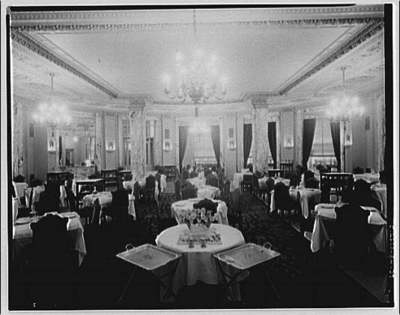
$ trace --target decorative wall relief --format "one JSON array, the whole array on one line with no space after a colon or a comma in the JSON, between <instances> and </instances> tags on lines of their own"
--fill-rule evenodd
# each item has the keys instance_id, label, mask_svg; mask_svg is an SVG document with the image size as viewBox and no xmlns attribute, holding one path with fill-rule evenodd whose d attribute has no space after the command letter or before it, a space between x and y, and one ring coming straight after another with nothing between
<instances>
[{"instance_id":1,"label":"decorative wall relief","mask_svg":"<svg viewBox=\"0 0 400 315\"><path fill-rule=\"evenodd\" d=\"M115 140L106 140L106 151L113 152L111 151L115 151L116 146L115 145Z\"/></svg>"},{"instance_id":2,"label":"decorative wall relief","mask_svg":"<svg viewBox=\"0 0 400 315\"><path fill-rule=\"evenodd\" d=\"M56 141L55 137L50 137L48 141L48 152L56 152Z\"/></svg>"},{"instance_id":3,"label":"decorative wall relief","mask_svg":"<svg viewBox=\"0 0 400 315\"><path fill-rule=\"evenodd\" d=\"M283 144L285 148L292 148L294 147L294 143L293 138L292 136L286 136L284 140L284 144Z\"/></svg>"},{"instance_id":4,"label":"decorative wall relief","mask_svg":"<svg viewBox=\"0 0 400 315\"><path fill-rule=\"evenodd\" d=\"M172 150L172 144L171 139L164 139L163 146L163 150L168 152Z\"/></svg>"}]
</instances>

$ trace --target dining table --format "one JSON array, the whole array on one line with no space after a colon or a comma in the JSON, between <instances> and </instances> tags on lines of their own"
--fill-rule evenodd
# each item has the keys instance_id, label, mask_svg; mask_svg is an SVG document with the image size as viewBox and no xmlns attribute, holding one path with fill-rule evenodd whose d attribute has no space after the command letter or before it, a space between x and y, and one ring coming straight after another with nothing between
<instances>
[{"instance_id":1,"label":"dining table","mask_svg":"<svg viewBox=\"0 0 400 315\"><path fill-rule=\"evenodd\" d=\"M362 173L360 174L353 174L354 181L361 180L363 180L370 184L374 184L379 182L380 178L380 177L379 173Z\"/></svg>"},{"instance_id":2,"label":"dining table","mask_svg":"<svg viewBox=\"0 0 400 315\"><path fill-rule=\"evenodd\" d=\"M85 207L93 207L94 205L95 200L98 200L101 208L101 212L107 207L111 205L112 201L112 192L108 191L104 191L102 192L98 192L90 194L84 196L82 200L84 208ZM136 219L136 215L135 206L134 202L135 198L133 194L129 194L128 197L128 214L132 215L134 219L135 221ZM99 219L99 221L102 216L102 212Z\"/></svg>"},{"instance_id":3,"label":"dining table","mask_svg":"<svg viewBox=\"0 0 400 315\"><path fill-rule=\"evenodd\" d=\"M381 213L385 219L387 216L387 188L386 184L382 184L378 183L371 186L371 191L373 192L373 196L380 202L381 206Z\"/></svg>"},{"instance_id":4,"label":"dining table","mask_svg":"<svg viewBox=\"0 0 400 315\"><path fill-rule=\"evenodd\" d=\"M78 251L78 262L80 266L87 252L84 237L84 230L81 222L80 217L77 212L67 212L61 213L53 212L49 212L44 215L55 214L60 216L64 218L68 218L67 228L68 234L72 242L73 250ZM43 216L34 216L30 217L24 217L18 218L15 222L13 226L12 236L13 242L13 258L19 257L23 249L27 246L32 243L33 237L33 232L31 228L30 224L38 221Z\"/></svg>"},{"instance_id":5,"label":"dining table","mask_svg":"<svg viewBox=\"0 0 400 315\"><path fill-rule=\"evenodd\" d=\"M314 253L332 244L335 231L335 227L336 215L335 208L341 205L339 204L325 203L321 203L315 206L315 218L310 244L311 251ZM386 252L386 222L378 210L372 207L361 206L365 211L369 211L368 224L377 250L381 252Z\"/></svg>"},{"instance_id":6,"label":"dining table","mask_svg":"<svg viewBox=\"0 0 400 315\"><path fill-rule=\"evenodd\" d=\"M193 209L193 205L204 199L205 198L193 198L189 199L181 200L175 202L171 204L171 217L175 218L178 224L183 223L183 218L185 214ZM213 202L218 203L216 212L217 216L218 223L229 225L228 219L227 212L228 212L228 208L225 202L221 200L212 200Z\"/></svg>"},{"instance_id":7,"label":"dining table","mask_svg":"<svg viewBox=\"0 0 400 315\"><path fill-rule=\"evenodd\" d=\"M240 188L241 183L243 180L243 175L252 175L252 174L249 170L245 169L243 169L242 172L234 173L233 178L231 185L230 190L233 191L238 188Z\"/></svg>"},{"instance_id":8,"label":"dining table","mask_svg":"<svg viewBox=\"0 0 400 315\"><path fill-rule=\"evenodd\" d=\"M13 180L13 185L15 192L17 198L21 198L24 197L25 193L25 191L28 187L28 184L25 182L14 182Z\"/></svg>"},{"instance_id":9,"label":"dining table","mask_svg":"<svg viewBox=\"0 0 400 315\"><path fill-rule=\"evenodd\" d=\"M199 281L208 284L215 285L224 283L224 277L217 266L217 262L213 256L216 253L244 244L245 240L242 233L237 229L228 225L220 224L212 224L209 229L220 236L220 241L208 244L204 247L196 242L193 247L189 247L188 244L183 244L179 242L181 237L189 232L187 224L180 224L163 230L156 238L155 242L159 247L181 254L182 256L177 265L172 281L172 290L176 295L182 287L195 285ZM240 292L236 291L235 298L240 300Z\"/></svg>"}]
</instances>

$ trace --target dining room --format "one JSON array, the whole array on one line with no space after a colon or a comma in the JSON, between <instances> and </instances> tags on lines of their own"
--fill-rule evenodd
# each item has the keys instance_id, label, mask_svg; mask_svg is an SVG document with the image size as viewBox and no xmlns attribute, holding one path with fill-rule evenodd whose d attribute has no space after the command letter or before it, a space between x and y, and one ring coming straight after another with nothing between
<instances>
[{"instance_id":1,"label":"dining room","mask_svg":"<svg viewBox=\"0 0 400 315\"><path fill-rule=\"evenodd\" d=\"M51 310L129 310L226 309L394 308L395 249L398 197L394 193L398 187L398 158L394 148L399 136L394 131L395 102L393 88L394 69L393 65L392 12L399 4L366 4L334 5L214 5L58 7L7 6L9 81L7 100L8 143L7 212L1 226L7 230L8 308L12 311Z\"/></svg>"}]
</instances>

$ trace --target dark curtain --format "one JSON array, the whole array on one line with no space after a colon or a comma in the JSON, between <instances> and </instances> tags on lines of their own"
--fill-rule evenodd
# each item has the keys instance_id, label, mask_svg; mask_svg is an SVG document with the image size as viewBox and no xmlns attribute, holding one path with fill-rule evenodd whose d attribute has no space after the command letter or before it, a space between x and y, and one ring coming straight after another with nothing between
<instances>
[{"instance_id":1,"label":"dark curtain","mask_svg":"<svg viewBox=\"0 0 400 315\"><path fill-rule=\"evenodd\" d=\"M277 148L276 129L276 122L268 122L268 138L270 150L273 160L274 166L275 169L277 166L277 153L276 146Z\"/></svg>"},{"instance_id":2,"label":"dark curtain","mask_svg":"<svg viewBox=\"0 0 400 315\"><path fill-rule=\"evenodd\" d=\"M252 124L244 124L243 129L243 142L244 162L244 167L248 166L247 165L247 161L250 153L252 141Z\"/></svg>"},{"instance_id":3,"label":"dark curtain","mask_svg":"<svg viewBox=\"0 0 400 315\"><path fill-rule=\"evenodd\" d=\"M213 145L213 148L214 150L217 163L218 167L220 164L220 129L218 125L214 126L211 126L211 137Z\"/></svg>"},{"instance_id":4,"label":"dark curtain","mask_svg":"<svg viewBox=\"0 0 400 315\"><path fill-rule=\"evenodd\" d=\"M340 141L340 122L330 122L330 127L333 145L335 156L336 157L338 170L341 170L341 165L340 150L341 146Z\"/></svg>"},{"instance_id":5,"label":"dark curtain","mask_svg":"<svg viewBox=\"0 0 400 315\"><path fill-rule=\"evenodd\" d=\"M302 142L303 152L302 163L303 167L306 167L311 151L312 147L315 129L316 123L316 119L314 118L312 119L304 119L303 124L303 144Z\"/></svg>"},{"instance_id":6,"label":"dark curtain","mask_svg":"<svg viewBox=\"0 0 400 315\"><path fill-rule=\"evenodd\" d=\"M182 170L182 164L186 148L187 144L188 131L188 127L186 126L179 126L179 168L181 172Z\"/></svg>"},{"instance_id":7,"label":"dark curtain","mask_svg":"<svg viewBox=\"0 0 400 315\"><path fill-rule=\"evenodd\" d=\"M62 138L63 137L59 136L59 161L63 160L62 159Z\"/></svg>"}]
</instances>

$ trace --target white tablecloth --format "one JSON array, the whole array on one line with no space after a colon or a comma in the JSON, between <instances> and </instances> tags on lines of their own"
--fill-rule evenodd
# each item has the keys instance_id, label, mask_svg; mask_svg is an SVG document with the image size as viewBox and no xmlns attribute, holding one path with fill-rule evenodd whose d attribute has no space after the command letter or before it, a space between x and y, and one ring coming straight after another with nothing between
<instances>
[{"instance_id":1,"label":"white tablecloth","mask_svg":"<svg viewBox=\"0 0 400 315\"><path fill-rule=\"evenodd\" d=\"M223 277L218 268L213 254L225 250L244 244L245 240L240 231L228 225L216 224L212 224L210 228L215 228L217 232L221 235L222 244L218 245L208 245L205 249L196 244L194 248L190 248L186 245L178 245L177 243L179 236L189 229L186 224L181 224L169 228L163 231L157 236L156 241L157 246L183 254L183 256L180 260L173 278L172 287L175 294L183 287L194 285L199 281L209 284L218 284L223 281Z\"/></svg>"},{"instance_id":2,"label":"white tablecloth","mask_svg":"<svg viewBox=\"0 0 400 315\"><path fill-rule=\"evenodd\" d=\"M214 199L220 196L221 193L219 188L210 185L206 185L197 189L197 197L203 199L207 198L208 199Z\"/></svg>"},{"instance_id":3,"label":"white tablecloth","mask_svg":"<svg viewBox=\"0 0 400 315\"><path fill-rule=\"evenodd\" d=\"M234 173L233 178L231 185L230 190L233 191L238 188L240 188L241 183L243 180L243 176L244 174L248 175L252 175L252 173L250 172L246 172L246 169L243 169L244 172L238 173Z\"/></svg>"},{"instance_id":4,"label":"white tablecloth","mask_svg":"<svg viewBox=\"0 0 400 315\"><path fill-rule=\"evenodd\" d=\"M204 187L206 184L206 180L203 176L203 178L197 177L193 177L195 178L188 178L187 181L188 181L198 189Z\"/></svg>"},{"instance_id":5,"label":"white tablecloth","mask_svg":"<svg viewBox=\"0 0 400 315\"><path fill-rule=\"evenodd\" d=\"M28 184L24 182L13 182L13 184L15 192L17 198L20 198L25 196L25 191L28 187Z\"/></svg>"},{"instance_id":6,"label":"white tablecloth","mask_svg":"<svg viewBox=\"0 0 400 315\"><path fill-rule=\"evenodd\" d=\"M310 211L309 207L311 202L315 205L319 203L321 198L321 190L319 189L305 188L299 188L301 189L296 189L298 193L300 205L303 217L307 219L309 217Z\"/></svg>"},{"instance_id":7,"label":"white tablecloth","mask_svg":"<svg viewBox=\"0 0 400 315\"><path fill-rule=\"evenodd\" d=\"M379 182L379 177L380 177L379 173L365 173L361 174L355 174L353 175L354 181L362 179L363 180L370 184L376 183Z\"/></svg>"},{"instance_id":8,"label":"white tablecloth","mask_svg":"<svg viewBox=\"0 0 400 315\"><path fill-rule=\"evenodd\" d=\"M181 223L179 217L183 215L184 213L193 209L193 205L203 199L204 198L194 198L190 199L182 200L172 203L171 208L171 216L175 218L179 224ZM214 202L218 202L217 211L219 215L218 220L219 223L228 225L228 219L227 214L228 210L227 206L225 202L220 200L211 200Z\"/></svg>"},{"instance_id":9,"label":"white tablecloth","mask_svg":"<svg viewBox=\"0 0 400 315\"><path fill-rule=\"evenodd\" d=\"M97 198L99 201L99 203L102 209L105 207L110 206L112 202L112 193L108 191L103 191L105 192L98 192L95 194L91 194L84 196L82 200L83 202L83 206L86 207L92 207L94 204L94 202ZM128 196L129 200L128 209L128 213L133 216L134 219L136 219L136 215L134 201L135 199L133 194L129 194Z\"/></svg>"},{"instance_id":10,"label":"white tablecloth","mask_svg":"<svg viewBox=\"0 0 400 315\"><path fill-rule=\"evenodd\" d=\"M316 213L312 235L310 244L312 252L316 252L325 247L333 239L331 230L326 223L330 221L333 222L336 220L336 214L335 210L336 204L328 204L322 203L315 206ZM370 226L373 233L375 246L380 252L385 252L385 233L386 221L383 219L378 210L372 207L362 207L363 209L371 211L368 218L368 222Z\"/></svg>"},{"instance_id":11,"label":"white tablecloth","mask_svg":"<svg viewBox=\"0 0 400 315\"><path fill-rule=\"evenodd\" d=\"M79 257L79 264L81 264L86 253L86 248L84 239L83 228L78 214L74 212L75 217L69 219L67 225L67 229L70 236L73 241L74 246L74 250L78 251ZM32 242L33 232L30 226L31 221L26 224L16 225L13 226L13 238L15 254L18 255L18 252L24 247ZM71 212L66 213L61 213L58 215L65 217L71 214ZM38 218L31 218L34 220L38 220Z\"/></svg>"},{"instance_id":12,"label":"white tablecloth","mask_svg":"<svg viewBox=\"0 0 400 315\"><path fill-rule=\"evenodd\" d=\"M35 205L38 201L39 203L40 194L45 190L45 186L43 185L40 186L30 187L25 190L25 199L26 205L29 209L30 205L31 207L32 212L33 211L35 211ZM30 204L30 199L32 190L33 190L32 197L32 205L31 205Z\"/></svg>"},{"instance_id":13,"label":"white tablecloth","mask_svg":"<svg viewBox=\"0 0 400 315\"><path fill-rule=\"evenodd\" d=\"M381 205L381 209L380 209L382 213L385 218L387 217L387 188L386 184L378 184L371 186L371 189L375 195L378 200L380 201Z\"/></svg>"}]
</instances>

